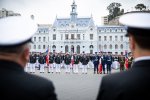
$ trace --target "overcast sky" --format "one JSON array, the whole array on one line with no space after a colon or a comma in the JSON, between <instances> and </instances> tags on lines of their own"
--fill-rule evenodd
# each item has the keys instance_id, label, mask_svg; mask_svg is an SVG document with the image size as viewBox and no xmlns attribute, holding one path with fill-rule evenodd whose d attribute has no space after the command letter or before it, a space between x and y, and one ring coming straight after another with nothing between
<instances>
[{"instance_id":1,"label":"overcast sky","mask_svg":"<svg viewBox=\"0 0 150 100\"><path fill-rule=\"evenodd\" d=\"M15 12L19 13L24 16L28 16L33 14L35 16L35 20L40 24L53 24L57 14L58 19L59 18L63 18L70 17L71 6L70 5L72 4L73 0L0 0L0 9L3 8L7 8L5 9L11 10ZM143 3L150 8L150 0L75 0L75 1L77 5L77 9L78 17L90 17L92 13L92 15L96 25L101 25L101 17L107 15L108 13L108 11L106 9L109 4L113 2L117 2L122 4L122 8L124 8L126 12L127 11L133 10L135 5L139 3Z\"/></svg>"}]
</instances>

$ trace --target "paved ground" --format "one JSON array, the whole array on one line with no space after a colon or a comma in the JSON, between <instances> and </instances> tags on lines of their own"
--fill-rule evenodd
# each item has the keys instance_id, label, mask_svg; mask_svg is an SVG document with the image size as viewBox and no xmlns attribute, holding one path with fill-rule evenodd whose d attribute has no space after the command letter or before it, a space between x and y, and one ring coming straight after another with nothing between
<instances>
[{"instance_id":1,"label":"paved ground","mask_svg":"<svg viewBox=\"0 0 150 100\"><path fill-rule=\"evenodd\" d=\"M65 74L64 70L59 74L54 73L54 74L43 73L39 73L39 71L36 72L36 74L42 76L51 80L52 80L55 87L56 92L58 99L59 100L96 100L96 98L99 88L102 76L105 76L102 74L93 74L93 69L89 69L88 72L88 74L80 74L82 73L76 74ZM118 71L114 70L113 69L113 73ZM79 70L80 72L82 71L80 70Z\"/></svg>"}]
</instances>

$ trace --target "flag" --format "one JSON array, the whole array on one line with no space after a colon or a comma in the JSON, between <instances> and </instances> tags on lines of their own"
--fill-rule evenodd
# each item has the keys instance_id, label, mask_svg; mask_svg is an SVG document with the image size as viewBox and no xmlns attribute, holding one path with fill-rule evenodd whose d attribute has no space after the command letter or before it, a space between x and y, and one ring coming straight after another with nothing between
<instances>
[{"instance_id":1,"label":"flag","mask_svg":"<svg viewBox=\"0 0 150 100\"><path fill-rule=\"evenodd\" d=\"M46 53L46 64L49 65L49 48L47 48Z\"/></svg>"},{"instance_id":2,"label":"flag","mask_svg":"<svg viewBox=\"0 0 150 100\"><path fill-rule=\"evenodd\" d=\"M125 51L125 67L127 71L128 69L128 53L129 52Z\"/></svg>"},{"instance_id":3,"label":"flag","mask_svg":"<svg viewBox=\"0 0 150 100\"><path fill-rule=\"evenodd\" d=\"M74 62L74 58L72 54L71 59L71 64L73 67Z\"/></svg>"},{"instance_id":4,"label":"flag","mask_svg":"<svg viewBox=\"0 0 150 100\"><path fill-rule=\"evenodd\" d=\"M128 57L128 53L126 49L125 54L125 59L129 58Z\"/></svg>"}]
</instances>

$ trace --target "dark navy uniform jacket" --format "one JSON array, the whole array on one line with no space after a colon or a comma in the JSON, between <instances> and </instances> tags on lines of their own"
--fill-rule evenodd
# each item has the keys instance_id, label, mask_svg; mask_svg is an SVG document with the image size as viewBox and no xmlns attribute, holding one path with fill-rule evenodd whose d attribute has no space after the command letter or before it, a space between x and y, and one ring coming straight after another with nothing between
<instances>
[{"instance_id":1,"label":"dark navy uniform jacket","mask_svg":"<svg viewBox=\"0 0 150 100\"><path fill-rule=\"evenodd\" d=\"M51 81L41 77L24 72L23 66L22 68L19 64L18 64L14 62L2 60L0 60L0 94L1 92L0 97L5 99L6 100L57 100L56 95L54 91L54 87L52 82Z\"/></svg>"},{"instance_id":2,"label":"dark navy uniform jacket","mask_svg":"<svg viewBox=\"0 0 150 100\"><path fill-rule=\"evenodd\" d=\"M86 56L85 58L84 55L81 59L82 66L83 65L87 65L89 61L88 57Z\"/></svg>"},{"instance_id":3,"label":"dark navy uniform jacket","mask_svg":"<svg viewBox=\"0 0 150 100\"><path fill-rule=\"evenodd\" d=\"M149 100L150 98L150 60L143 60L135 62L134 61L132 68L126 71L105 76L102 79L99 92L97 98L97 100Z\"/></svg>"},{"instance_id":4,"label":"dark navy uniform jacket","mask_svg":"<svg viewBox=\"0 0 150 100\"><path fill-rule=\"evenodd\" d=\"M34 56L30 55L29 59L30 58L29 60L31 64L36 63L36 56Z\"/></svg>"},{"instance_id":5,"label":"dark navy uniform jacket","mask_svg":"<svg viewBox=\"0 0 150 100\"><path fill-rule=\"evenodd\" d=\"M111 65L113 61L113 60L112 56L107 56L106 59L106 64Z\"/></svg>"},{"instance_id":6,"label":"dark navy uniform jacket","mask_svg":"<svg viewBox=\"0 0 150 100\"><path fill-rule=\"evenodd\" d=\"M94 55L96 56L93 56L93 63L94 65L98 65L99 63L99 59L100 59L98 55Z\"/></svg>"},{"instance_id":7,"label":"dark navy uniform jacket","mask_svg":"<svg viewBox=\"0 0 150 100\"><path fill-rule=\"evenodd\" d=\"M49 62L50 64L54 63L54 56L50 55L49 58Z\"/></svg>"},{"instance_id":8,"label":"dark navy uniform jacket","mask_svg":"<svg viewBox=\"0 0 150 100\"><path fill-rule=\"evenodd\" d=\"M64 58L64 62L66 65L70 65L71 61L71 56L69 55L70 56L65 56Z\"/></svg>"},{"instance_id":9,"label":"dark navy uniform jacket","mask_svg":"<svg viewBox=\"0 0 150 100\"><path fill-rule=\"evenodd\" d=\"M44 64L46 61L44 56L40 56L39 58L39 62L40 64Z\"/></svg>"},{"instance_id":10,"label":"dark navy uniform jacket","mask_svg":"<svg viewBox=\"0 0 150 100\"><path fill-rule=\"evenodd\" d=\"M55 58L55 62L56 64L60 64L62 61L61 56L56 56Z\"/></svg>"},{"instance_id":11,"label":"dark navy uniform jacket","mask_svg":"<svg viewBox=\"0 0 150 100\"><path fill-rule=\"evenodd\" d=\"M107 60L105 55L104 54L101 58L102 63L103 67L106 63L106 59Z\"/></svg>"}]
</instances>

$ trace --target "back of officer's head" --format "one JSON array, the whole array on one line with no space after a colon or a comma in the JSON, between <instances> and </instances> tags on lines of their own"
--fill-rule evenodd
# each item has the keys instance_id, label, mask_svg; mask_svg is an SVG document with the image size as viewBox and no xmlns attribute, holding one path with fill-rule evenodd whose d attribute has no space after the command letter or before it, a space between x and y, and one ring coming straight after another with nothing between
<instances>
[{"instance_id":1,"label":"back of officer's head","mask_svg":"<svg viewBox=\"0 0 150 100\"><path fill-rule=\"evenodd\" d=\"M136 53L136 56L138 51L138 54L142 54L143 51L143 53L146 52L150 52L150 12L131 12L133 13L128 13L122 16L121 16L119 20L121 24L125 25L127 28L127 32L126 36L129 37L130 48L132 52L135 56Z\"/></svg>"},{"instance_id":2,"label":"back of officer's head","mask_svg":"<svg viewBox=\"0 0 150 100\"><path fill-rule=\"evenodd\" d=\"M36 31L37 27L33 20L29 18L24 18L20 16L16 16L12 17L9 17L0 19L0 60L9 60L23 62L25 63L28 60L29 56L29 42L30 42L32 37Z\"/></svg>"}]
</instances>

